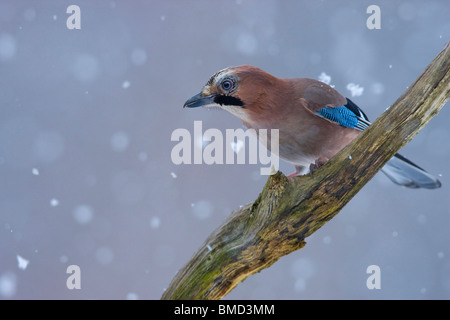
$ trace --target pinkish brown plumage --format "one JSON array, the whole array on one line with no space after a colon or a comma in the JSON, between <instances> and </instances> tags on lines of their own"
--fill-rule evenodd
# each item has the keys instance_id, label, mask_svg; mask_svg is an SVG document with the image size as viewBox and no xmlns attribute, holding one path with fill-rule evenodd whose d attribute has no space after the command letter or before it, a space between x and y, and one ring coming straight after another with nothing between
<instances>
[{"instance_id":1,"label":"pinkish brown plumage","mask_svg":"<svg viewBox=\"0 0 450 320\"><path fill-rule=\"evenodd\" d=\"M326 84L317 80L304 78L294 79L282 79L275 77L260 69L252 66L242 65L221 70L213 75L203 88L201 92L187 101L184 106L191 108L202 106L207 107L213 106L222 108L242 120L245 126L256 129L279 129L279 156L294 165L298 173L305 173L313 162L321 162L332 157L361 133L370 123L361 109L334 89ZM398 184L414 188L422 187L427 188L435 188L440 187L440 181L400 155L396 155L382 170L392 181Z\"/></svg>"}]
</instances>

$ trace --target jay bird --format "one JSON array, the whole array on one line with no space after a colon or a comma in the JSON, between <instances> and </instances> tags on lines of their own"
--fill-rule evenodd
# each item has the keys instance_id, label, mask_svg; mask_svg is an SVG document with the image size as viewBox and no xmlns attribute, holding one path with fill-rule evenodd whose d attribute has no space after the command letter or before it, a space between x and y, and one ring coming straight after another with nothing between
<instances>
[{"instance_id":1,"label":"jay bird","mask_svg":"<svg viewBox=\"0 0 450 320\"><path fill-rule=\"evenodd\" d=\"M293 164L296 169L296 174L303 174L314 168L323 164L349 143L371 124L362 110L349 99L343 96L330 86L317 80L305 78L297 79L280 79L256 67L244 65L223 69L212 75L200 93L194 96L185 102L184 107L192 108L199 107L218 107L229 112L241 120L246 128L261 129L279 129L279 157ZM441 187L440 181L412 162L397 153L393 158L388 161L382 170L394 183L411 188L423 188L432 189Z\"/></svg>"}]
</instances>

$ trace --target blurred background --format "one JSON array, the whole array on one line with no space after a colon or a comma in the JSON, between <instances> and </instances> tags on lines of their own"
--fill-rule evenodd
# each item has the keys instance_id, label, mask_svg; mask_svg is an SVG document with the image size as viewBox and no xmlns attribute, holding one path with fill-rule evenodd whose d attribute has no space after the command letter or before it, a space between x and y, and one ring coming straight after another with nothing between
<instances>
[{"instance_id":1,"label":"blurred background","mask_svg":"<svg viewBox=\"0 0 450 320\"><path fill-rule=\"evenodd\" d=\"M258 175L261 165L174 165L171 160L171 132L180 127L193 132L193 120L203 120L203 128L234 129L243 127L241 122L226 112L182 108L184 101L198 92L212 74L229 65L252 64L282 78L299 77L329 79L338 91L351 98L373 120L395 101L449 41L450 26L448 1L126 1L1 0L0 5L0 299L158 299L177 272L233 210L256 199L268 177ZM396 186L380 173L332 220L306 240L306 247L281 259L270 268L248 278L234 289L225 299L450 299L450 196L450 135L448 106L439 113L400 153L440 177L443 187L437 190L413 190ZM368 5L377 4L381 10L381 30L369 30L366 25ZM374 264L381 268L381 290L368 290L366 267ZM69 30L66 25L68 5L79 5L81 12L81 30ZM69 290L66 285L69 265L79 265L81 272L81 289ZM294 167L282 161L280 169L286 174L293 173Z\"/></svg>"}]
</instances>

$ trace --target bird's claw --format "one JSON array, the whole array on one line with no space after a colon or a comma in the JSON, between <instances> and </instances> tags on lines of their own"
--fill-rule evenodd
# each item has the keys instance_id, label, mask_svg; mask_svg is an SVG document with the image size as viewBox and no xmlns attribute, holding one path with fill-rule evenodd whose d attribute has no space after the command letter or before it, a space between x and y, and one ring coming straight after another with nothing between
<instances>
[{"instance_id":1,"label":"bird's claw","mask_svg":"<svg viewBox=\"0 0 450 320\"><path fill-rule=\"evenodd\" d=\"M329 161L329 159L325 157L320 157L314 161L316 162L315 163L311 163L309 168L310 170L310 174L311 174L321 167Z\"/></svg>"}]
</instances>

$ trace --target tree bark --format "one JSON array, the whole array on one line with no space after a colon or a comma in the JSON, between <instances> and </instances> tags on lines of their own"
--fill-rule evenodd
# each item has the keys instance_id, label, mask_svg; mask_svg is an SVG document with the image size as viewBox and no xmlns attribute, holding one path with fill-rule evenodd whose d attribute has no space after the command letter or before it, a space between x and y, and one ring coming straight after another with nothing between
<instances>
[{"instance_id":1,"label":"tree bark","mask_svg":"<svg viewBox=\"0 0 450 320\"><path fill-rule=\"evenodd\" d=\"M221 299L245 278L270 266L281 257L301 248L306 244L305 239L334 217L352 198L383 166L397 151L411 140L444 105L449 98L450 82L450 51L448 43L419 77L394 104L379 117L369 128L322 167L312 174L288 179L280 172L270 176L258 198L253 202L232 213L228 220L209 236L201 247L178 273L164 293L161 299Z\"/></svg>"}]
</instances>

